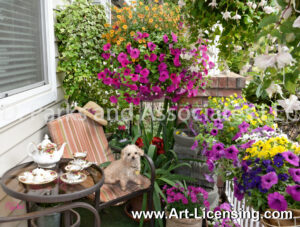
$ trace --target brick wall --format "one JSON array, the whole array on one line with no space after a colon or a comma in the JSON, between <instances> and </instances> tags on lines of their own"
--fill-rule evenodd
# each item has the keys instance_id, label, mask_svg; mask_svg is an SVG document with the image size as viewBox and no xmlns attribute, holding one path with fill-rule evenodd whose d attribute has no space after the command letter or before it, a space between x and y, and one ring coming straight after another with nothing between
<instances>
[{"instance_id":1,"label":"brick wall","mask_svg":"<svg viewBox=\"0 0 300 227\"><path fill-rule=\"evenodd\" d=\"M245 80L246 78L234 73L231 72L227 74L221 74L217 76L212 77L211 80L211 86L203 92L199 92L199 95L196 97L190 97L192 98L185 97L180 100L180 104L186 104L184 103L192 104L193 107L206 105L204 104L208 102L207 101L209 96L216 97L223 97L233 95L235 92L238 96L242 94L242 90L245 86Z\"/></svg>"}]
</instances>

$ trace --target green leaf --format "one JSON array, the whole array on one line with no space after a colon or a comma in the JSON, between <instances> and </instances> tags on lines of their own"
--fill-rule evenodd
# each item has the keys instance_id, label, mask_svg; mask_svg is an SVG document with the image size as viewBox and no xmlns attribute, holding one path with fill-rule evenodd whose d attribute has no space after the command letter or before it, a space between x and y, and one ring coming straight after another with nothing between
<instances>
[{"instance_id":1,"label":"green leaf","mask_svg":"<svg viewBox=\"0 0 300 227\"><path fill-rule=\"evenodd\" d=\"M294 75L293 73L289 73L285 75L285 83L284 85L287 90L292 94L295 94L296 89L298 85L297 86L297 81L299 78L299 72L297 71L295 71Z\"/></svg>"},{"instance_id":2,"label":"green leaf","mask_svg":"<svg viewBox=\"0 0 300 227\"><path fill-rule=\"evenodd\" d=\"M274 14L270 15L264 18L263 19L260 23L259 26L259 28L261 28L273 23L277 22L278 20L278 15L272 15Z\"/></svg>"}]
</instances>

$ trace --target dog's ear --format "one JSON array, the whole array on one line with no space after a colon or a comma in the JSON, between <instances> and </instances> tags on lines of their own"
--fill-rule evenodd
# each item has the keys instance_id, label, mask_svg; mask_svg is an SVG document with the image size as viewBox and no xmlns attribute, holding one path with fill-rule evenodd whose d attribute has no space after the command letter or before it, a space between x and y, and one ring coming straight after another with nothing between
<instances>
[{"instance_id":1,"label":"dog's ear","mask_svg":"<svg viewBox=\"0 0 300 227\"><path fill-rule=\"evenodd\" d=\"M140 156L144 156L144 150L143 150L138 147L137 148L138 152Z\"/></svg>"}]
</instances>

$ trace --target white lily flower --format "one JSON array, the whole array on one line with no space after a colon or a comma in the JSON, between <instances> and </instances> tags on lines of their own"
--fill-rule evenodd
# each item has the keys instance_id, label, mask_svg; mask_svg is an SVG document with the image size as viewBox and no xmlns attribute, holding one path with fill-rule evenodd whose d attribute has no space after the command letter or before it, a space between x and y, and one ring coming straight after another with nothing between
<instances>
[{"instance_id":1,"label":"white lily flower","mask_svg":"<svg viewBox=\"0 0 300 227\"><path fill-rule=\"evenodd\" d=\"M273 7L269 6L265 6L263 9L266 14L270 14L276 11L275 10Z\"/></svg>"},{"instance_id":2,"label":"white lily flower","mask_svg":"<svg viewBox=\"0 0 300 227\"><path fill-rule=\"evenodd\" d=\"M276 59L278 67L278 68L282 69L281 68L285 67L285 65L288 65L295 61L292 56L289 52L281 52L277 54Z\"/></svg>"},{"instance_id":3,"label":"white lily flower","mask_svg":"<svg viewBox=\"0 0 300 227\"><path fill-rule=\"evenodd\" d=\"M276 56L274 55L259 55L261 56L257 56L255 59L254 65L261 69L265 70L266 68L270 67L274 67L276 62Z\"/></svg>"},{"instance_id":4,"label":"white lily flower","mask_svg":"<svg viewBox=\"0 0 300 227\"><path fill-rule=\"evenodd\" d=\"M255 10L257 8L257 4L255 3L253 3L252 8Z\"/></svg>"},{"instance_id":5,"label":"white lily flower","mask_svg":"<svg viewBox=\"0 0 300 227\"><path fill-rule=\"evenodd\" d=\"M240 20L241 18L241 16L236 12L235 16L232 17L232 19L236 20Z\"/></svg>"},{"instance_id":6,"label":"white lily flower","mask_svg":"<svg viewBox=\"0 0 300 227\"><path fill-rule=\"evenodd\" d=\"M266 91L270 98L274 95L273 94L277 93L281 95L282 95L282 90L280 86L281 85L275 84L273 81L270 86L266 89Z\"/></svg>"},{"instance_id":7,"label":"white lily flower","mask_svg":"<svg viewBox=\"0 0 300 227\"><path fill-rule=\"evenodd\" d=\"M178 3L179 7L181 7L185 6L185 1L183 0L179 0Z\"/></svg>"},{"instance_id":8,"label":"white lily flower","mask_svg":"<svg viewBox=\"0 0 300 227\"><path fill-rule=\"evenodd\" d=\"M289 99L278 100L279 105L281 105L284 109L286 113L293 113L294 110L300 110L300 101L298 101L298 97L294 95L290 95Z\"/></svg>"},{"instance_id":9,"label":"white lily flower","mask_svg":"<svg viewBox=\"0 0 300 227\"><path fill-rule=\"evenodd\" d=\"M231 18L231 12L225 11L227 12L222 12L223 18L224 19L227 21L227 20Z\"/></svg>"},{"instance_id":10,"label":"white lily flower","mask_svg":"<svg viewBox=\"0 0 300 227\"><path fill-rule=\"evenodd\" d=\"M299 15L295 21L294 20L293 27L296 28L300 28L300 17Z\"/></svg>"},{"instance_id":11,"label":"white lily flower","mask_svg":"<svg viewBox=\"0 0 300 227\"><path fill-rule=\"evenodd\" d=\"M217 7L217 3L216 0L212 0L212 2L207 5L213 7L211 8L216 8Z\"/></svg>"}]
</instances>

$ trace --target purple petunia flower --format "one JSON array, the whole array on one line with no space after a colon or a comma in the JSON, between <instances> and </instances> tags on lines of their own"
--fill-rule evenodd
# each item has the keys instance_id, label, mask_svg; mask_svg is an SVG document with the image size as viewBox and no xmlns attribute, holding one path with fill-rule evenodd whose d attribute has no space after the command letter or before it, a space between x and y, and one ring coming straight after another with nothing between
<instances>
[{"instance_id":1,"label":"purple petunia flower","mask_svg":"<svg viewBox=\"0 0 300 227\"><path fill-rule=\"evenodd\" d=\"M229 147L230 148L225 149L225 157L228 159L235 160L237 159L237 155L239 151L236 147L237 146L233 145Z\"/></svg>"},{"instance_id":2,"label":"purple petunia flower","mask_svg":"<svg viewBox=\"0 0 300 227\"><path fill-rule=\"evenodd\" d=\"M215 109L209 108L207 110L207 116L210 117L214 114L215 111L213 110Z\"/></svg>"},{"instance_id":3,"label":"purple petunia flower","mask_svg":"<svg viewBox=\"0 0 300 227\"><path fill-rule=\"evenodd\" d=\"M278 177L276 173L274 172L270 172L262 176L261 177L261 185L263 189L269 189L274 185L278 183Z\"/></svg>"},{"instance_id":4,"label":"purple petunia flower","mask_svg":"<svg viewBox=\"0 0 300 227\"><path fill-rule=\"evenodd\" d=\"M278 174L278 178L282 181L286 181L289 177L289 175L287 174Z\"/></svg>"},{"instance_id":5,"label":"purple petunia flower","mask_svg":"<svg viewBox=\"0 0 300 227\"><path fill-rule=\"evenodd\" d=\"M149 58L149 61L153 62L156 61L157 57L157 55L153 53L152 52Z\"/></svg>"},{"instance_id":6,"label":"purple petunia flower","mask_svg":"<svg viewBox=\"0 0 300 227\"><path fill-rule=\"evenodd\" d=\"M224 144L222 143L217 143L212 146L212 150L215 152L219 152L223 150L224 150Z\"/></svg>"},{"instance_id":7,"label":"purple petunia flower","mask_svg":"<svg viewBox=\"0 0 300 227\"><path fill-rule=\"evenodd\" d=\"M221 120L218 119L214 121L214 127L218 128L219 129L223 129L224 126Z\"/></svg>"},{"instance_id":8,"label":"purple petunia flower","mask_svg":"<svg viewBox=\"0 0 300 227\"><path fill-rule=\"evenodd\" d=\"M267 173L272 172L276 172L274 168L271 166L267 166L266 171Z\"/></svg>"},{"instance_id":9,"label":"purple petunia flower","mask_svg":"<svg viewBox=\"0 0 300 227\"><path fill-rule=\"evenodd\" d=\"M168 43L168 39L169 40L167 35L165 34L163 37L163 41L166 43Z\"/></svg>"},{"instance_id":10,"label":"purple petunia flower","mask_svg":"<svg viewBox=\"0 0 300 227\"><path fill-rule=\"evenodd\" d=\"M218 130L214 128L214 129L211 130L210 134L214 136L216 136L218 134Z\"/></svg>"},{"instance_id":11,"label":"purple petunia flower","mask_svg":"<svg viewBox=\"0 0 300 227\"><path fill-rule=\"evenodd\" d=\"M237 184L235 182L234 187L234 195L237 199L237 200L241 201L244 197L244 193L240 190Z\"/></svg>"},{"instance_id":12,"label":"purple petunia flower","mask_svg":"<svg viewBox=\"0 0 300 227\"><path fill-rule=\"evenodd\" d=\"M191 150L195 150L198 146L198 140L195 140L194 144L192 145Z\"/></svg>"},{"instance_id":13,"label":"purple petunia flower","mask_svg":"<svg viewBox=\"0 0 300 227\"><path fill-rule=\"evenodd\" d=\"M240 133L239 131L232 139L232 141L234 141L241 137L242 135L241 131Z\"/></svg>"},{"instance_id":14,"label":"purple petunia flower","mask_svg":"<svg viewBox=\"0 0 300 227\"><path fill-rule=\"evenodd\" d=\"M169 72L166 70L162 71L160 73L159 81L164 82L169 78Z\"/></svg>"},{"instance_id":15,"label":"purple petunia flower","mask_svg":"<svg viewBox=\"0 0 300 227\"><path fill-rule=\"evenodd\" d=\"M214 164L212 160L208 159L207 159L206 163L208 167L209 171L213 171L214 167Z\"/></svg>"},{"instance_id":16,"label":"purple petunia flower","mask_svg":"<svg viewBox=\"0 0 300 227\"><path fill-rule=\"evenodd\" d=\"M241 123L238 127L239 128L241 133L243 133L247 132L248 129L250 125L246 122L245 121Z\"/></svg>"},{"instance_id":17,"label":"purple petunia flower","mask_svg":"<svg viewBox=\"0 0 300 227\"><path fill-rule=\"evenodd\" d=\"M103 59L108 60L110 57L110 53L103 53L101 54L102 58L105 58Z\"/></svg>"},{"instance_id":18,"label":"purple petunia flower","mask_svg":"<svg viewBox=\"0 0 300 227\"><path fill-rule=\"evenodd\" d=\"M283 157L279 152L278 154L274 156L273 161L274 161L274 165L278 167L279 169L283 164Z\"/></svg>"},{"instance_id":19,"label":"purple petunia flower","mask_svg":"<svg viewBox=\"0 0 300 227\"><path fill-rule=\"evenodd\" d=\"M146 68L145 68L141 70L140 73L143 77L147 77L149 75L150 71Z\"/></svg>"},{"instance_id":20,"label":"purple petunia flower","mask_svg":"<svg viewBox=\"0 0 300 227\"><path fill-rule=\"evenodd\" d=\"M208 174L204 174L206 180L211 183L214 183L214 180L212 176Z\"/></svg>"},{"instance_id":21,"label":"purple petunia flower","mask_svg":"<svg viewBox=\"0 0 300 227\"><path fill-rule=\"evenodd\" d=\"M295 201L300 201L300 185L295 185L291 186L287 186L286 191Z\"/></svg>"},{"instance_id":22,"label":"purple petunia flower","mask_svg":"<svg viewBox=\"0 0 300 227\"><path fill-rule=\"evenodd\" d=\"M263 160L262 163L265 167L267 167L272 164L271 160Z\"/></svg>"},{"instance_id":23,"label":"purple petunia flower","mask_svg":"<svg viewBox=\"0 0 300 227\"><path fill-rule=\"evenodd\" d=\"M167 54L163 54L161 53L159 57L159 61L161 62L165 60L164 59L166 55Z\"/></svg>"},{"instance_id":24,"label":"purple petunia flower","mask_svg":"<svg viewBox=\"0 0 300 227\"><path fill-rule=\"evenodd\" d=\"M299 157L290 151L285 152L281 153L285 160L291 164L297 167L299 166Z\"/></svg>"},{"instance_id":25,"label":"purple petunia flower","mask_svg":"<svg viewBox=\"0 0 300 227\"><path fill-rule=\"evenodd\" d=\"M231 111L229 110L224 110L226 111L222 112L222 115L228 118L229 117L231 116Z\"/></svg>"},{"instance_id":26,"label":"purple petunia flower","mask_svg":"<svg viewBox=\"0 0 300 227\"><path fill-rule=\"evenodd\" d=\"M108 51L111 47L111 45L112 44L108 43L104 45L103 48L104 51Z\"/></svg>"},{"instance_id":27,"label":"purple petunia flower","mask_svg":"<svg viewBox=\"0 0 300 227\"><path fill-rule=\"evenodd\" d=\"M290 168L288 171L290 175L296 183L300 183L300 168L296 169L297 168Z\"/></svg>"},{"instance_id":28,"label":"purple petunia flower","mask_svg":"<svg viewBox=\"0 0 300 227\"><path fill-rule=\"evenodd\" d=\"M147 45L150 51L154 51L156 47L156 45L154 43L150 42L148 42Z\"/></svg>"},{"instance_id":29,"label":"purple petunia flower","mask_svg":"<svg viewBox=\"0 0 300 227\"><path fill-rule=\"evenodd\" d=\"M243 144L240 146L242 149L246 149L251 147L255 142L255 140L251 140L247 142L248 143Z\"/></svg>"},{"instance_id":30,"label":"purple petunia flower","mask_svg":"<svg viewBox=\"0 0 300 227\"><path fill-rule=\"evenodd\" d=\"M137 59L139 57L140 53L139 49L135 48L131 50L130 55L132 58Z\"/></svg>"},{"instance_id":31,"label":"purple petunia flower","mask_svg":"<svg viewBox=\"0 0 300 227\"><path fill-rule=\"evenodd\" d=\"M173 42L176 43L178 42L177 36L172 32L171 34Z\"/></svg>"},{"instance_id":32,"label":"purple petunia flower","mask_svg":"<svg viewBox=\"0 0 300 227\"><path fill-rule=\"evenodd\" d=\"M277 192L273 192L275 193L270 193L268 196L268 204L270 208L276 210L280 211L284 211L286 210L288 205L286 200L285 200L284 196Z\"/></svg>"},{"instance_id":33,"label":"purple petunia flower","mask_svg":"<svg viewBox=\"0 0 300 227\"><path fill-rule=\"evenodd\" d=\"M141 73L139 72L143 69L141 65L139 63L137 66L136 64L135 71L137 73Z\"/></svg>"},{"instance_id":34,"label":"purple petunia flower","mask_svg":"<svg viewBox=\"0 0 300 227\"><path fill-rule=\"evenodd\" d=\"M161 71L167 70L167 64L163 62L164 63L160 63L158 66L158 70Z\"/></svg>"},{"instance_id":35,"label":"purple petunia flower","mask_svg":"<svg viewBox=\"0 0 300 227\"><path fill-rule=\"evenodd\" d=\"M153 86L152 89L155 93L160 93L161 92L161 88L158 86Z\"/></svg>"}]
</instances>

